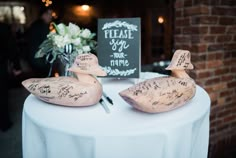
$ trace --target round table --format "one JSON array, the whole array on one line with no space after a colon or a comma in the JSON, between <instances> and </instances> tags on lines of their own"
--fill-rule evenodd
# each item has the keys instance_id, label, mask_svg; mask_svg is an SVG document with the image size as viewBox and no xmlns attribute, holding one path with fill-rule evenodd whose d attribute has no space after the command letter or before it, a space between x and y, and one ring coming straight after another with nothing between
<instances>
[{"instance_id":1,"label":"round table","mask_svg":"<svg viewBox=\"0 0 236 158\"><path fill-rule=\"evenodd\" d=\"M87 107L66 107L46 103L38 99L34 95L29 95L25 101L23 111L23 123L22 127L23 143L23 157L26 158L122 158L207 158L209 137L209 124L210 100L208 95L205 90L197 85L196 94L193 99L180 108L168 112L153 114L145 113L134 109L119 96L118 92L125 89L134 84L134 80L124 79L101 79L104 90L113 101L114 105L108 105L111 113L106 113L103 107L99 104ZM143 79L155 77L160 75L156 73L141 73Z\"/></svg>"}]
</instances>

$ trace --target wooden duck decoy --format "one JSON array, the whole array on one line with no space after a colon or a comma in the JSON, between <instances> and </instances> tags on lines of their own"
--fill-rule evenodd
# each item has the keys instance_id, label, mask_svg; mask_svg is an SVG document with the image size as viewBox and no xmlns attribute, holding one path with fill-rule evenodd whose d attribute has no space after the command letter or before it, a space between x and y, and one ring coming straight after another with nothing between
<instances>
[{"instance_id":1,"label":"wooden duck decoy","mask_svg":"<svg viewBox=\"0 0 236 158\"><path fill-rule=\"evenodd\" d=\"M177 50L174 54L172 60L170 64L165 70L171 70L172 73L171 76L158 77L146 80L135 85L127 89L120 92L119 95L127 102L135 108L141 111L149 113L157 113L162 112L169 111L182 106L192 98L194 97L196 90L196 85L193 79L191 79L185 70L188 69L193 69L193 65L192 65L190 60L191 56L189 51L185 50Z\"/></svg>"},{"instance_id":2,"label":"wooden duck decoy","mask_svg":"<svg viewBox=\"0 0 236 158\"><path fill-rule=\"evenodd\" d=\"M94 76L106 76L106 72L101 69L98 63L98 59L95 55L90 53L82 54L77 56L72 66L67 70L76 74L77 79L73 77L60 77L38 78L33 78L25 80L22 83L25 88L31 93L43 101L55 104L67 106L86 106L93 105L99 102L102 95L102 86L99 82Z\"/></svg>"}]
</instances>

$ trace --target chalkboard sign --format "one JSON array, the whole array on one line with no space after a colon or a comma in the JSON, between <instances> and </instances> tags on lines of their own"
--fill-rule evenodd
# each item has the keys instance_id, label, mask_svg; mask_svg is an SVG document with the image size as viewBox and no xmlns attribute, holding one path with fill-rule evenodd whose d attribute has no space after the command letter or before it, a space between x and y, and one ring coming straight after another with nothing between
<instances>
[{"instance_id":1,"label":"chalkboard sign","mask_svg":"<svg viewBox=\"0 0 236 158\"><path fill-rule=\"evenodd\" d=\"M99 63L107 73L107 77L122 78L139 78L140 70L140 54L141 44L140 39L141 41L140 34L140 18L114 18L110 19L98 19L98 47L97 52Z\"/></svg>"}]
</instances>

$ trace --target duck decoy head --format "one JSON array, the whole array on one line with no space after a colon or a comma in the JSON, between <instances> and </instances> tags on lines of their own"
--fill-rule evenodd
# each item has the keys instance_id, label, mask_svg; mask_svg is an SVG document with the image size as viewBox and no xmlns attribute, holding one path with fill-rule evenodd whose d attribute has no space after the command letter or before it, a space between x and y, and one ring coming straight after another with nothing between
<instances>
[{"instance_id":1,"label":"duck decoy head","mask_svg":"<svg viewBox=\"0 0 236 158\"><path fill-rule=\"evenodd\" d=\"M193 66L191 62L191 55L189 51L187 50L176 50L173 56L170 64L166 69L167 70L180 70L193 69Z\"/></svg>"},{"instance_id":2,"label":"duck decoy head","mask_svg":"<svg viewBox=\"0 0 236 158\"><path fill-rule=\"evenodd\" d=\"M68 70L69 71L73 72L77 74L89 74L97 76L106 76L107 74L100 66L98 62L98 57L91 53L85 53L83 54L79 54L76 58L73 64Z\"/></svg>"}]
</instances>

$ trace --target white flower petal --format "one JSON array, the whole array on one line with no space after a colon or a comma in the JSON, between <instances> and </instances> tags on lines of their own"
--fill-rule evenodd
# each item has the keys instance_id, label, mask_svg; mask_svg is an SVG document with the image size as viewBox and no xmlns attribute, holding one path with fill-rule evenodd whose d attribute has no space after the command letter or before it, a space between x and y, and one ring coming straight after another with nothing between
<instances>
[{"instance_id":1,"label":"white flower petal","mask_svg":"<svg viewBox=\"0 0 236 158\"><path fill-rule=\"evenodd\" d=\"M84 52L88 52L92 50L90 48L87 44L87 46L83 46L82 48Z\"/></svg>"},{"instance_id":2,"label":"white flower petal","mask_svg":"<svg viewBox=\"0 0 236 158\"><path fill-rule=\"evenodd\" d=\"M66 26L62 23L61 23L58 25L57 26L58 29L57 30L60 35L65 35L67 32Z\"/></svg>"},{"instance_id":3,"label":"white flower petal","mask_svg":"<svg viewBox=\"0 0 236 158\"><path fill-rule=\"evenodd\" d=\"M85 38L89 38L91 34L91 31L88 29L84 29L81 34L82 37Z\"/></svg>"},{"instance_id":4,"label":"white flower petal","mask_svg":"<svg viewBox=\"0 0 236 158\"><path fill-rule=\"evenodd\" d=\"M83 52L83 50L82 49L78 49L77 52L78 54L82 54Z\"/></svg>"},{"instance_id":5,"label":"white flower petal","mask_svg":"<svg viewBox=\"0 0 236 158\"><path fill-rule=\"evenodd\" d=\"M69 23L68 29L69 33L71 36L72 37L77 37L80 33L80 28L76 25L72 23Z\"/></svg>"},{"instance_id":6,"label":"white flower petal","mask_svg":"<svg viewBox=\"0 0 236 158\"><path fill-rule=\"evenodd\" d=\"M60 48L63 48L65 44L64 45L63 38L63 37L59 35L55 35L53 39L55 45Z\"/></svg>"},{"instance_id":7,"label":"white flower petal","mask_svg":"<svg viewBox=\"0 0 236 158\"><path fill-rule=\"evenodd\" d=\"M79 38L75 38L77 39L73 39L72 43L77 46L78 45L82 44L81 43L81 39Z\"/></svg>"}]
</instances>

